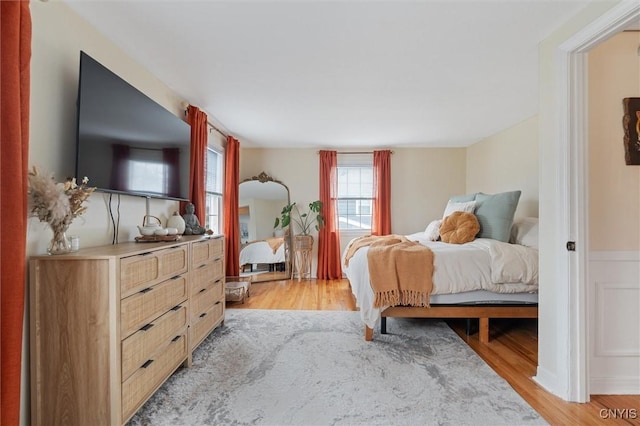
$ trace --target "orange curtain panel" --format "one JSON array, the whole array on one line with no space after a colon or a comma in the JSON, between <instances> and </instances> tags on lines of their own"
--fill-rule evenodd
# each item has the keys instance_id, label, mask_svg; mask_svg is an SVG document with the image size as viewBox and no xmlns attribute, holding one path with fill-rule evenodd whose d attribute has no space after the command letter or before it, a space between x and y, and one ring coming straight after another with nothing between
<instances>
[{"instance_id":1,"label":"orange curtain panel","mask_svg":"<svg viewBox=\"0 0 640 426\"><path fill-rule=\"evenodd\" d=\"M195 214L203 226L205 222L205 163L208 141L207 115L197 107L189 105L187 112L187 121L191 127L191 144L190 167L189 192L189 197L195 208ZM181 203L181 213L184 212L185 203Z\"/></svg>"},{"instance_id":2,"label":"orange curtain panel","mask_svg":"<svg viewBox=\"0 0 640 426\"><path fill-rule=\"evenodd\" d=\"M20 424L20 397L24 300L26 273L27 206L29 135L31 38L31 20L29 1L0 1L1 59L0 72L1 78L0 175L0 207L5 223L10 226L0 234L0 275L1 279L0 302L1 419L1 425L11 426Z\"/></svg>"},{"instance_id":3,"label":"orange curtain panel","mask_svg":"<svg viewBox=\"0 0 640 426\"><path fill-rule=\"evenodd\" d=\"M381 150L379 151L374 151L373 162L374 186L373 188L374 196L372 218L372 235L391 235L391 151L387 150Z\"/></svg>"},{"instance_id":4,"label":"orange curtain panel","mask_svg":"<svg viewBox=\"0 0 640 426\"><path fill-rule=\"evenodd\" d=\"M337 218L335 200L337 193L337 155L336 151L319 151L320 160L319 193L319 198L323 205L321 212L325 222L325 226L320 229L318 239L318 254L317 279L341 279L342 275L340 255L340 246L339 235L337 227Z\"/></svg>"},{"instance_id":5,"label":"orange curtain panel","mask_svg":"<svg viewBox=\"0 0 640 426\"><path fill-rule=\"evenodd\" d=\"M225 153L225 169L224 202L223 206L224 218L224 230L226 245L226 276L239 276L239 239L240 241L238 208L239 200L239 153L240 145L237 139L228 135Z\"/></svg>"}]
</instances>

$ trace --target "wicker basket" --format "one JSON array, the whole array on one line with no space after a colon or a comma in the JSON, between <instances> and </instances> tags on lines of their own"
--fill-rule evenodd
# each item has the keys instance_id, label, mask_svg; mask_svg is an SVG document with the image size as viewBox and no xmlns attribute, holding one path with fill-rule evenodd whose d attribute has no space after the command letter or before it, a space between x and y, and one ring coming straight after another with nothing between
<instances>
[{"instance_id":1,"label":"wicker basket","mask_svg":"<svg viewBox=\"0 0 640 426\"><path fill-rule=\"evenodd\" d=\"M244 303L245 297L249 297L250 295L251 279L243 277L227 277L225 285L225 300L232 302L239 302Z\"/></svg>"}]
</instances>

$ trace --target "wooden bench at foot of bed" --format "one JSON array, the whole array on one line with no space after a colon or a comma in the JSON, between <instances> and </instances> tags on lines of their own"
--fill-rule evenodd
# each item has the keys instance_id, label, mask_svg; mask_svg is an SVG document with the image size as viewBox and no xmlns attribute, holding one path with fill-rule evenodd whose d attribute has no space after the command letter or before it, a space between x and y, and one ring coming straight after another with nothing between
<instances>
[{"instance_id":1,"label":"wooden bench at foot of bed","mask_svg":"<svg viewBox=\"0 0 640 426\"><path fill-rule=\"evenodd\" d=\"M451 305L433 305L429 308L419 307L411 307L399 306L386 308L381 315L384 321L388 317L419 318L479 318L479 339L481 343L486 344L489 342L489 318L538 318L538 305L489 305L473 306ZM373 338L373 329L365 325L365 340L370 342ZM383 333L387 332L383 328Z\"/></svg>"}]
</instances>

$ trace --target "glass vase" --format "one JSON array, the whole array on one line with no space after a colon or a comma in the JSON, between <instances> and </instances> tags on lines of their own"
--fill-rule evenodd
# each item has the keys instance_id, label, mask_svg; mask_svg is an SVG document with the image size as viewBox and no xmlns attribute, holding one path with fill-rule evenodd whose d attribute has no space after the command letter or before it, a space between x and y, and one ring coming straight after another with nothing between
<instances>
[{"instance_id":1,"label":"glass vase","mask_svg":"<svg viewBox=\"0 0 640 426\"><path fill-rule=\"evenodd\" d=\"M66 236L67 227L60 227L56 228L52 228L53 233L53 237L49 245L47 250L48 254L53 255L65 254L71 252L71 244L70 240Z\"/></svg>"}]
</instances>

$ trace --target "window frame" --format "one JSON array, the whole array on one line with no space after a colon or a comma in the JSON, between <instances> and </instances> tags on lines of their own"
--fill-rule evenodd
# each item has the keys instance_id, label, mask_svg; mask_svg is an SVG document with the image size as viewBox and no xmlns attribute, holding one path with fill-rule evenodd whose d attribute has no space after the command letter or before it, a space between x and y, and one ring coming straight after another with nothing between
<instances>
[{"instance_id":1,"label":"window frame","mask_svg":"<svg viewBox=\"0 0 640 426\"><path fill-rule=\"evenodd\" d=\"M223 230L224 174L224 148L212 144L208 144L205 166L205 212L204 225L207 229L211 229L216 234L221 234ZM215 153L218 157L218 171L217 175L218 190L209 190L207 177L209 173L208 165L210 152ZM213 206L217 207L217 213L211 213L212 210L216 210Z\"/></svg>"},{"instance_id":2,"label":"window frame","mask_svg":"<svg viewBox=\"0 0 640 426\"><path fill-rule=\"evenodd\" d=\"M373 207L375 200L375 194L373 190L373 154L338 154L338 164L336 168L336 196L332 199L335 209L337 229L341 232L353 232L358 233L371 232L373 223L372 224ZM355 196L348 196L342 197L338 196L339 188L340 173L341 169L359 169L361 174L363 169L371 170L371 197ZM362 217L369 216L369 227L343 227L342 225L339 205L341 201L356 201L356 211L358 208L358 202L367 201L370 203L369 208L369 214L358 213L353 215L347 214L343 217L347 219L350 217L358 217L360 225L362 225ZM360 194L362 194L362 179L358 183L360 186Z\"/></svg>"}]
</instances>

